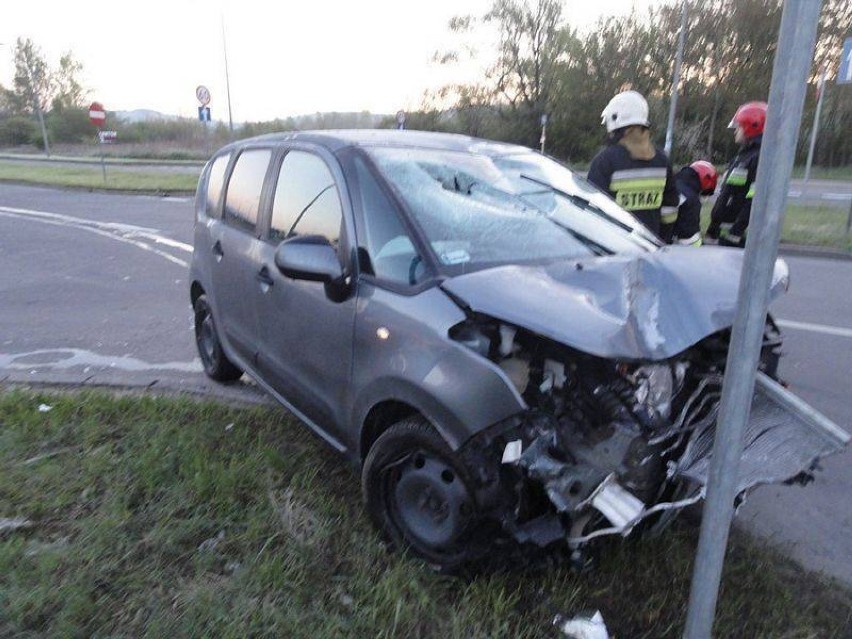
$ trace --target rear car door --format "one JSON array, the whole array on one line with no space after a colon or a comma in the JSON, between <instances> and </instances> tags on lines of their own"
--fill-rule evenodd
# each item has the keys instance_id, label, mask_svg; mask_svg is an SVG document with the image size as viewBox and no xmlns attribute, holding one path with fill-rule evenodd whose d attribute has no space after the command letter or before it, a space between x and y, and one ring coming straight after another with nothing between
<instances>
[{"instance_id":1,"label":"rear car door","mask_svg":"<svg viewBox=\"0 0 852 639\"><path fill-rule=\"evenodd\" d=\"M275 249L284 239L298 235L322 235L334 246L346 273L352 273L347 250L354 233L350 204L342 172L335 158L328 152L308 147L286 148L277 176L271 180L271 210L261 249L261 266L272 280L257 299L261 347L257 357L262 378L325 438L338 449L344 449L347 437L343 431L347 420L352 357L352 343L356 298L351 289L342 299L328 293L326 285L318 282L296 280L283 276L275 265Z\"/></svg>"},{"instance_id":2,"label":"rear car door","mask_svg":"<svg viewBox=\"0 0 852 639\"><path fill-rule=\"evenodd\" d=\"M272 148L248 148L239 154L231 171L224 198L222 221L210 229L212 300L222 338L237 357L254 368L258 339L257 321L254 296L261 294L259 284L256 278L259 271L260 245L258 238L258 220L263 202L265 178L271 164Z\"/></svg>"}]
</instances>

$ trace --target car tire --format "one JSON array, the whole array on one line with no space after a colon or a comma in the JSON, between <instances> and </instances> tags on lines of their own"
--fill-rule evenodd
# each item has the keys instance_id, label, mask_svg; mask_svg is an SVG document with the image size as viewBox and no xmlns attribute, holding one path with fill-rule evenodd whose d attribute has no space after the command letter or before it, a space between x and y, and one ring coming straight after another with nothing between
<instances>
[{"instance_id":1,"label":"car tire","mask_svg":"<svg viewBox=\"0 0 852 639\"><path fill-rule=\"evenodd\" d=\"M210 306L207 299L206 295L200 295L196 300L193 306L194 314L194 323L196 344L204 370L207 376L216 381L223 382L232 382L240 378L243 371L228 359L222 348Z\"/></svg>"},{"instance_id":2,"label":"car tire","mask_svg":"<svg viewBox=\"0 0 852 639\"><path fill-rule=\"evenodd\" d=\"M408 551L427 562L435 570L445 573L455 573L467 566L482 553L475 552L477 544L473 542L479 518L469 476L461 462L431 425L421 417L413 417L394 424L377 439L370 449L362 469L362 491L367 510L374 523L393 546Z\"/></svg>"}]
</instances>

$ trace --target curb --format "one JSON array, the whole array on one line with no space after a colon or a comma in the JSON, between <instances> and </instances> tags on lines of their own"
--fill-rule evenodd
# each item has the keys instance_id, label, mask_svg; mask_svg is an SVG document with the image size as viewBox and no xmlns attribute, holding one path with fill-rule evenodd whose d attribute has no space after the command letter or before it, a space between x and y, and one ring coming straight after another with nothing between
<instances>
[{"instance_id":1,"label":"curb","mask_svg":"<svg viewBox=\"0 0 852 639\"><path fill-rule=\"evenodd\" d=\"M18 162L81 164L86 165L90 164L99 166L101 162L100 157L78 156L54 156L48 157L41 155L34 155L7 153L0 153L0 160ZM104 163L107 165L126 166L193 167L203 168L207 160L185 160L149 159L135 158L105 157Z\"/></svg>"},{"instance_id":2,"label":"curb","mask_svg":"<svg viewBox=\"0 0 852 639\"><path fill-rule=\"evenodd\" d=\"M20 186L47 188L56 190L75 191L80 191L92 193L117 194L122 195L137 195L161 197L194 197L196 190L178 190L142 189L138 190L126 189L114 189L77 185L61 185L53 183L18 180L0 179L0 184L8 184Z\"/></svg>"}]
</instances>

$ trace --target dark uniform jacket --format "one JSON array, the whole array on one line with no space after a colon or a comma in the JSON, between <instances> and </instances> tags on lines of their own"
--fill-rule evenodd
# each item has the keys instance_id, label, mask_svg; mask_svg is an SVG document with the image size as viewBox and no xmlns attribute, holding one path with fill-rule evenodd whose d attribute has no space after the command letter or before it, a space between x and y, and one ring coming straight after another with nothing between
<instances>
[{"instance_id":1,"label":"dark uniform jacket","mask_svg":"<svg viewBox=\"0 0 852 639\"><path fill-rule=\"evenodd\" d=\"M749 221L762 136L758 136L746 142L730 164L723 178L723 185L711 213L711 222L705 235L714 239L719 239L722 224L731 224L730 229L727 234L727 240L731 243L742 245Z\"/></svg>"},{"instance_id":2,"label":"dark uniform jacket","mask_svg":"<svg viewBox=\"0 0 852 639\"><path fill-rule=\"evenodd\" d=\"M697 246L701 245L700 218L702 205L701 198L701 185L700 178L697 172L688 165L681 169L675 177L676 186L679 196L679 205L676 220L672 223L662 225L661 234L662 239L668 243L676 241L681 244Z\"/></svg>"},{"instance_id":3,"label":"dark uniform jacket","mask_svg":"<svg viewBox=\"0 0 852 639\"><path fill-rule=\"evenodd\" d=\"M624 145L615 143L600 151L592 161L588 175L588 180L601 189L609 193L621 207L631 212L638 220L655 233L659 235L662 221L671 222L677 217L678 195L668 158L664 152L658 149L653 159L649 160L634 159Z\"/></svg>"}]
</instances>

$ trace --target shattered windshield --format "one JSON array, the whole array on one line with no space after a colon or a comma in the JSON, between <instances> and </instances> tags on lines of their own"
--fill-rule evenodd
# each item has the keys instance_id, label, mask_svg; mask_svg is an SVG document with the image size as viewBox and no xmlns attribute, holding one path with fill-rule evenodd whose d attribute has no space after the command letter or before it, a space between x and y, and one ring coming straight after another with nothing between
<instances>
[{"instance_id":1,"label":"shattered windshield","mask_svg":"<svg viewBox=\"0 0 852 639\"><path fill-rule=\"evenodd\" d=\"M511 169L486 156L463 152L419 149L374 148L369 151L380 170L402 197L438 261L446 270L455 274L501 264L536 263L606 254L647 250L633 236L632 227L598 214L584 199L572 200L548 184L520 177L518 168ZM398 243L387 246L397 252L415 251L407 237L401 237ZM533 171L535 166L524 166L521 170ZM621 211L634 224L633 218Z\"/></svg>"},{"instance_id":2,"label":"shattered windshield","mask_svg":"<svg viewBox=\"0 0 852 639\"><path fill-rule=\"evenodd\" d=\"M638 249L651 250L660 244L659 240L631 214L619 206L607 195L583 178L557 162L539 154L529 152L498 157L494 159L495 164L520 188L530 188L535 185L548 186L555 190L557 196L570 199L575 206L567 208L559 206L559 213L571 216L575 223L592 223L588 216L579 217L575 215L577 207L598 218L606 220L628 231L629 237L618 235L609 237L605 244L615 252L634 252ZM596 232L606 234L609 229L604 226Z\"/></svg>"}]
</instances>

